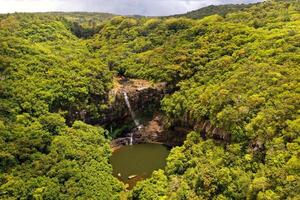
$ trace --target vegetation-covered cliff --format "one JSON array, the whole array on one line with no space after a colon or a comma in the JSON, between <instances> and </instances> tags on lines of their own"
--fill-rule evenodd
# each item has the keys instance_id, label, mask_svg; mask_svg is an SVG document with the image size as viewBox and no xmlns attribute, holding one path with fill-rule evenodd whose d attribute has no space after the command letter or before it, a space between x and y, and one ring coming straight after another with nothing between
<instances>
[{"instance_id":1,"label":"vegetation-covered cliff","mask_svg":"<svg viewBox=\"0 0 300 200\"><path fill-rule=\"evenodd\" d=\"M119 199L124 187L112 174L111 166L108 161L111 153L109 146L109 132L99 127L88 125L83 122L87 118L100 121L109 105L108 93L113 86L113 79L115 75L149 80L155 82L166 82L175 92L165 96L160 105L169 127L179 124L194 130L188 136L183 146L172 148L166 169L155 172L151 178L138 183L128 195L128 199L297 199L300 193L300 120L299 116L300 38L300 0L279 1L271 0L221 15L212 15L199 20L183 17L161 18L106 17L100 22L87 24L89 20L78 22L75 14L64 15L52 13L42 14L14 14L0 15L0 199ZM82 28L92 30L82 34ZM221 138L219 132L227 135Z\"/></svg>"}]
</instances>

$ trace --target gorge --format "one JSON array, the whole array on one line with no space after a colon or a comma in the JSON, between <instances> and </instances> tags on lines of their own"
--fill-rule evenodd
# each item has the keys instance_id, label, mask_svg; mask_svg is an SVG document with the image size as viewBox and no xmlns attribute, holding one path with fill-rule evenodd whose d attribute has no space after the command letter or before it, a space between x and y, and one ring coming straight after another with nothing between
<instances>
[{"instance_id":1,"label":"gorge","mask_svg":"<svg viewBox=\"0 0 300 200\"><path fill-rule=\"evenodd\" d=\"M160 107L160 100L171 91L165 83L154 84L148 81L140 79L125 79L121 77L115 79L115 86L111 91L111 98L115 100L111 103L112 107L108 109L113 110L114 105L118 105L119 109L123 104L126 109L122 109L123 114L118 113L115 117L109 111L110 117L119 122L119 127L130 127L125 129L112 140L111 145L113 153L110 159L113 169L113 175L126 184L127 189L132 189L136 184L139 181L149 178L154 170L163 169L166 164L166 159L171 148L182 144L188 131L178 127L173 130L164 124L165 120ZM107 126L110 127L110 121L107 121ZM117 116L122 116L119 120Z\"/></svg>"},{"instance_id":2,"label":"gorge","mask_svg":"<svg viewBox=\"0 0 300 200\"><path fill-rule=\"evenodd\" d=\"M120 89L129 112L131 120L134 122L134 126L125 136L129 135L129 142L127 142L127 137L123 137L121 136L112 141L111 145L114 153L110 159L113 169L113 175L126 184L128 189L132 189L137 182L149 177L154 170L162 169L165 167L166 161L169 151L163 143L159 144L155 137L157 137L157 131L162 131L154 128L154 129L150 131L145 129L151 124L148 120L153 121L153 119L149 119L143 120L143 124L140 123L136 116L135 112L132 108L130 99L127 92L137 92L146 91L141 97L141 101L145 103L145 98L149 98L150 95L149 90L151 84L145 80L131 80L129 79L125 81L127 88L136 88L136 91L128 90L126 92L126 87L124 86ZM149 105L144 105L144 109L146 106L146 111L152 113L158 113L160 109L158 105L149 109ZM141 114L138 116L142 119L145 112L141 112L140 108L135 107ZM159 90L153 93L154 96L161 95ZM141 140L140 137L144 138L148 137L153 138L150 140ZM150 104L155 104L159 105L159 102L147 101ZM134 97L131 93L132 98L139 100L139 98ZM132 102L139 106L140 102ZM135 139L135 135L139 136L139 139ZM159 129L163 129L163 127L158 127ZM141 85L136 83L144 83ZM119 143L123 140L122 144ZM120 81L124 84L124 81ZM161 89L165 91L165 88ZM153 127L153 125L149 127Z\"/></svg>"},{"instance_id":3,"label":"gorge","mask_svg":"<svg viewBox=\"0 0 300 200\"><path fill-rule=\"evenodd\" d=\"M88 199L111 200L196 200L225 199L240 200L297 200L300 193L300 120L299 116L300 82L300 0L267 0L256 4L242 5L211 6L182 15L160 17L122 16L100 13L20 13L0 14L0 199L39 199L59 200Z\"/></svg>"}]
</instances>

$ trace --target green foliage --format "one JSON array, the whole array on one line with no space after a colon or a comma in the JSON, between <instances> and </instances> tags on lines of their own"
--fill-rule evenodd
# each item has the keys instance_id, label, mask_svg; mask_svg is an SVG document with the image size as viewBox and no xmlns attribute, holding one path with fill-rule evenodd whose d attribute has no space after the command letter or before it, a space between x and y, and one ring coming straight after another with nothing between
<instances>
[{"instance_id":1,"label":"green foliage","mask_svg":"<svg viewBox=\"0 0 300 200\"><path fill-rule=\"evenodd\" d=\"M4 64L2 68L1 79L1 111L7 118L7 111L12 118L20 112L26 112L35 116L39 116L48 112L64 112L69 122L75 118L83 120L83 118L77 114L83 111L90 114L90 118L97 118L101 113L101 105L107 96L107 92L111 86L111 74L106 67L89 52L84 43L77 39L67 28L63 23L54 17L26 14L21 15L19 14L15 17L9 17L0 22L13 19L17 22L11 24L23 24L17 31L10 31L8 26L1 29L0 36L0 43L2 47L0 51L0 62Z\"/></svg>"},{"instance_id":2,"label":"green foliage","mask_svg":"<svg viewBox=\"0 0 300 200\"><path fill-rule=\"evenodd\" d=\"M185 14L175 15L171 17L185 17L195 19L201 19L208 16L218 14L216 15L225 16L229 13L232 13L237 12L241 10L244 10L251 7L255 5L256 4L229 4L227 5L216 5L218 6L213 5L202 8L194 11L188 12Z\"/></svg>"},{"instance_id":3,"label":"green foliage","mask_svg":"<svg viewBox=\"0 0 300 200\"><path fill-rule=\"evenodd\" d=\"M112 82L112 73L89 51L84 42L79 40L71 33L65 20L61 18L46 14L15 14L1 17L0 22L0 73L0 97L0 199L119 199L119 192L123 190L123 185L117 179L112 176L112 168L108 161L111 154L108 140L103 129L94 127L74 119L100 118L102 107L106 104L107 94ZM66 126L66 121L69 125L73 124L71 128ZM88 116L80 115L84 111Z\"/></svg>"},{"instance_id":4,"label":"green foliage","mask_svg":"<svg viewBox=\"0 0 300 200\"><path fill-rule=\"evenodd\" d=\"M172 150L168 159L168 163L163 178L158 178L155 174L149 179L140 183L133 189L131 198L134 199L281 199L296 198L299 194L299 159L293 155L298 155L300 151L299 141L294 141L290 143L285 143L283 139L274 139L274 142L267 145L271 147L267 149L265 165L256 161L257 152L245 148L243 143L238 143L225 145L221 145L212 140L203 141L198 132L193 132L189 134L183 146ZM152 186L153 180L159 181ZM161 197L156 196L153 194L160 194Z\"/></svg>"},{"instance_id":5,"label":"green foliage","mask_svg":"<svg viewBox=\"0 0 300 200\"><path fill-rule=\"evenodd\" d=\"M173 149L168 159L168 164L165 170L166 182L150 187L147 181L137 186L133 193L133 199L258 199L293 199L299 195L299 145L299 77L299 52L300 24L299 3L295 1L267 1L237 12L233 12L222 17L217 15L198 20L190 21L186 19L141 19L138 26L134 26L129 29L113 29L108 23L105 29L110 31L110 39L105 39L106 31L101 32L90 44L101 59L112 55L105 49L111 50L116 61L109 68L117 71L121 68L126 76L167 82L178 87L178 91L165 97L162 102L162 108L171 125L179 125L194 126L209 121L215 134L220 130L230 135L230 144L225 145L211 141L209 133L207 142L200 139L200 130L192 134L192 138L188 138L184 146ZM165 189L161 197L153 196L154 191L161 186ZM149 40L151 44L146 48L134 48L144 46ZM150 27L141 31L141 27Z\"/></svg>"},{"instance_id":6,"label":"green foliage","mask_svg":"<svg viewBox=\"0 0 300 200\"><path fill-rule=\"evenodd\" d=\"M166 191L167 182L167 178L162 170L158 170L158 171L153 172L153 176L149 179L145 181L141 182L138 183L131 192L129 198L136 199L145 200L150 199L157 200L164 199L164 195Z\"/></svg>"},{"instance_id":7,"label":"green foliage","mask_svg":"<svg viewBox=\"0 0 300 200\"><path fill-rule=\"evenodd\" d=\"M37 199L105 199L118 199L119 193L122 189L122 184L111 175L112 169L108 162L110 155L110 148L107 141L104 137L104 130L76 121L71 128L66 127L61 117L54 114L48 114L48 118L42 117L36 120L26 118L26 116L20 116L18 122L12 124L8 124L1 128L1 173L0 199L16 198ZM51 124L55 129L50 130L42 124ZM56 122L51 121L53 118L57 118Z\"/></svg>"},{"instance_id":8,"label":"green foliage","mask_svg":"<svg viewBox=\"0 0 300 200\"><path fill-rule=\"evenodd\" d=\"M112 78L114 74L166 83L177 91L163 98L162 108L169 125L182 125L195 128L189 135L183 146L174 148L168 158L168 163L164 171L155 172L151 178L139 183L129 194L130 199L295 199L299 196L300 186L299 146L300 140L299 113L300 15L299 0L279 1L272 0L250 6L226 6L207 8L208 13L193 12L186 17L202 19L174 18L139 18L106 16L104 20L88 14L17 14L0 16L0 180L0 199L118 199L123 187L111 174L112 170L109 163L110 149L103 129L91 126L75 120L95 121L102 117L103 108L107 107L108 93L112 86ZM203 124L208 122L210 130L202 130ZM78 36L90 39L82 40L72 34L72 29ZM228 135L228 141L222 141L224 132Z\"/></svg>"}]
</instances>

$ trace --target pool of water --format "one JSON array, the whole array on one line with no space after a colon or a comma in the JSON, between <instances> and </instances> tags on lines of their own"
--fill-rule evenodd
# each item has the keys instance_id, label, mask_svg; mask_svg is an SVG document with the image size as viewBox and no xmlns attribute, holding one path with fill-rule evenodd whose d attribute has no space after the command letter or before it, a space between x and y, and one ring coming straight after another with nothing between
<instances>
[{"instance_id":1,"label":"pool of water","mask_svg":"<svg viewBox=\"0 0 300 200\"><path fill-rule=\"evenodd\" d=\"M157 144L139 144L137 145L125 146L115 151L111 157L110 161L113 167L113 172L114 176L118 177L118 179L129 185L130 190L136 183L138 181L142 180L151 176L152 172L155 170L164 168L166 164L166 159L169 153L168 148L163 145Z\"/></svg>"}]
</instances>

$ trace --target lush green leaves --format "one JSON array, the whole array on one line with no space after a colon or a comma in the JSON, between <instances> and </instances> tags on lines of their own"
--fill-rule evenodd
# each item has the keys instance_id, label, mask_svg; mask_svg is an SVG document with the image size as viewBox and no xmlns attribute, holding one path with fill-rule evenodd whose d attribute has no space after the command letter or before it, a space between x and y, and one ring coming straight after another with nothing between
<instances>
[{"instance_id":1,"label":"lush green leaves","mask_svg":"<svg viewBox=\"0 0 300 200\"><path fill-rule=\"evenodd\" d=\"M178 124L194 128L182 147L176 147L171 151L165 171L155 172L151 178L140 183L128 194L131 199L292 199L300 196L299 146L300 138L299 115L300 9L298 0L278 1L260 3L252 6L220 7L221 16L215 15L196 20L185 18L144 18L103 16L84 14L17 14L0 16L0 180L0 197L4 199L94 199L118 199L123 185L112 177L109 162L110 150L103 129L84 124L76 120L96 121L101 118L103 109L107 104L107 94L112 85L113 74L130 77L166 82L176 91L162 99L162 109L170 126ZM200 128L206 123L210 123L209 128L215 135L219 132L229 134L227 142L213 140L210 134ZM79 39L72 32L81 37L90 37L86 40ZM214 6L206 10L215 14ZM192 12L190 17L199 16L197 12Z\"/></svg>"}]
</instances>

